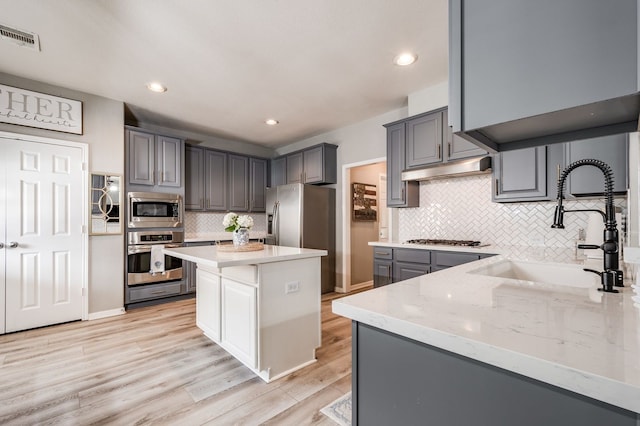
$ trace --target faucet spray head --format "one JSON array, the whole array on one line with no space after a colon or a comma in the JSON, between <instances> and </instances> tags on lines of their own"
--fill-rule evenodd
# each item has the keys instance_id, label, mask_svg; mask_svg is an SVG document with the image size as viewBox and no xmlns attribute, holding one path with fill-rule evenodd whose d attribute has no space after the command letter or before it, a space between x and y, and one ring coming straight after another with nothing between
<instances>
[{"instance_id":1,"label":"faucet spray head","mask_svg":"<svg viewBox=\"0 0 640 426\"><path fill-rule=\"evenodd\" d=\"M558 229L564 229L565 227L563 223L564 209L565 208L561 205L557 205L555 209L554 218L554 222L551 227L551 228Z\"/></svg>"}]
</instances>

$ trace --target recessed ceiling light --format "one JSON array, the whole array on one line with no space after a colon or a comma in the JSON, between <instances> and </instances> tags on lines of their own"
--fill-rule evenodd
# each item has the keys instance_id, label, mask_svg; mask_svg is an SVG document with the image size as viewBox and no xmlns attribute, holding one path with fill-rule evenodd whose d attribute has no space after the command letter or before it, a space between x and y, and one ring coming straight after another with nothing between
<instances>
[{"instance_id":1,"label":"recessed ceiling light","mask_svg":"<svg viewBox=\"0 0 640 426\"><path fill-rule=\"evenodd\" d=\"M265 124L272 126L279 124L279 121L274 119L267 119L266 121L265 119Z\"/></svg>"},{"instance_id":2,"label":"recessed ceiling light","mask_svg":"<svg viewBox=\"0 0 640 426\"><path fill-rule=\"evenodd\" d=\"M147 88L151 91L158 93L162 93L167 91L167 89L165 86L158 82L151 82L147 83Z\"/></svg>"},{"instance_id":3,"label":"recessed ceiling light","mask_svg":"<svg viewBox=\"0 0 640 426\"><path fill-rule=\"evenodd\" d=\"M412 64L416 61L417 61L418 56L416 54L410 53L404 53L400 54L394 58L394 63L399 66L407 66Z\"/></svg>"}]
</instances>

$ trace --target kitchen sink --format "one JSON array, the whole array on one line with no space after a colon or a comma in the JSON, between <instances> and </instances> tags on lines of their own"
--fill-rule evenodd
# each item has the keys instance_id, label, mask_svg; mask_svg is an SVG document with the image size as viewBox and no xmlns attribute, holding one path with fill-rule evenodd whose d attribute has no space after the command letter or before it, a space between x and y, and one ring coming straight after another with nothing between
<instances>
[{"instance_id":1,"label":"kitchen sink","mask_svg":"<svg viewBox=\"0 0 640 426\"><path fill-rule=\"evenodd\" d=\"M483 275L492 277L549 284L583 288L589 288L598 286L601 282L599 276L593 273L584 271L582 265L509 260L507 259L470 271L471 274Z\"/></svg>"}]
</instances>

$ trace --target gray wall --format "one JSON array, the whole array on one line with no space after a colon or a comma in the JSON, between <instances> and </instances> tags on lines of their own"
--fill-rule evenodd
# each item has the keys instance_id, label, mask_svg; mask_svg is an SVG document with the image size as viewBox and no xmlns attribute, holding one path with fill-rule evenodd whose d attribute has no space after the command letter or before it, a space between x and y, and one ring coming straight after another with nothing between
<instances>
[{"instance_id":1,"label":"gray wall","mask_svg":"<svg viewBox=\"0 0 640 426\"><path fill-rule=\"evenodd\" d=\"M78 135L0 123L0 131L87 143L89 147L89 171L100 171L124 175L124 106L122 102L29 80L6 74L0 72L0 83L6 85L82 101L83 105L83 135ZM124 235L112 236L89 236L89 314L123 308L124 264Z\"/></svg>"}]
</instances>

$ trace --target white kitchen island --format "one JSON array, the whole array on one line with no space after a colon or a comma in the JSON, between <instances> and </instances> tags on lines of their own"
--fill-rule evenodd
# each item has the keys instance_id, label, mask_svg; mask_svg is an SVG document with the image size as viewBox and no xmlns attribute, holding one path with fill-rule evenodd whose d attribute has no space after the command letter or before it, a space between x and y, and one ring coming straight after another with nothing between
<instances>
[{"instance_id":1,"label":"white kitchen island","mask_svg":"<svg viewBox=\"0 0 640 426\"><path fill-rule=\"evenodd\" d=\"M268 383L316 361L315 349L321 345L321 321L320 312L321 290L321 256L327 255L327 251L321 250L264 245L264 250L244 252L223 252L216 246L205 246L164 249L165 254L197 263L196 286L196 323L205 335L226 350Z\"/></svg>"}]
</instances>

